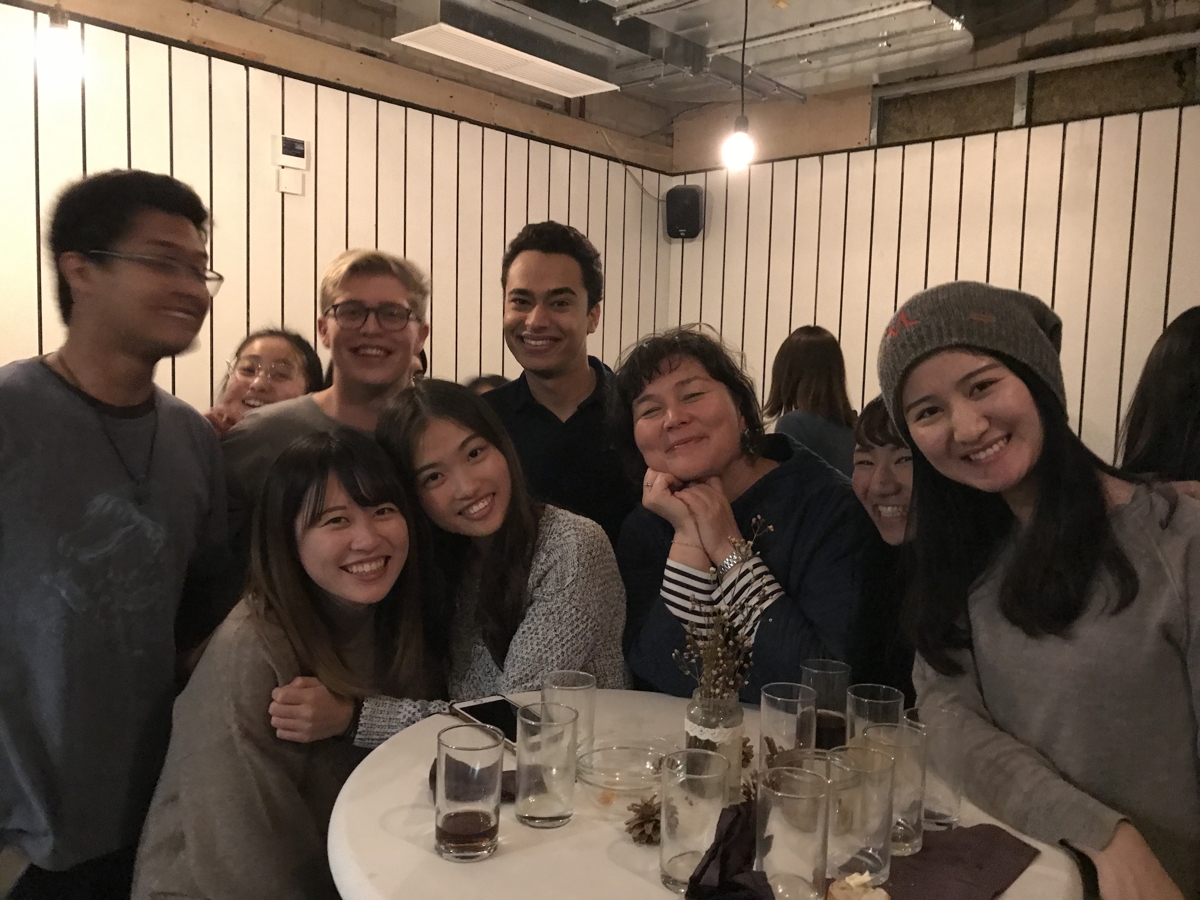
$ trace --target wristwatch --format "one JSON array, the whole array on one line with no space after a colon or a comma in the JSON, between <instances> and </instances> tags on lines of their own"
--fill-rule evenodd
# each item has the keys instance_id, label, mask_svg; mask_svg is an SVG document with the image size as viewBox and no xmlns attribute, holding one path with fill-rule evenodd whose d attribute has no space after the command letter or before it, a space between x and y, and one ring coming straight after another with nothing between
<instances>
[{"instance_id":1,"label":"wristwatch","mask_svg":"<svg viewBox=\"0 0 1200 900\"><path fill-rule=\"evenodd\" d=\"M723 577L738 565L749 560L754 552L750 543L740 538L729 537L729 541L733 552L717 565L718 576Z\"/></svg>"}]
</instances>

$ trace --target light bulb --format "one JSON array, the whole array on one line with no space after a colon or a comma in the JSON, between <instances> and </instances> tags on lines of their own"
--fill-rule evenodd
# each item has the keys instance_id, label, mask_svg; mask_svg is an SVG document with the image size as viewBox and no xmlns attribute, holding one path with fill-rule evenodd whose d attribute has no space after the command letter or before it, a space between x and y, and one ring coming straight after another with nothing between
<instances>
[{"instance_id":1,"label":"light bulb","mask_svg":"<svg viewBox=\"0 0 1200 900\"><path fill-rule=\"evenodd\" d=\"M748 119L744 116L738 116L734 125L734 131L723 143L721 149L722 162L729 171L741 171L748 167L754 158L755 150L754 142L747 133L748 125Z\"/></svg>"}]
</instances>

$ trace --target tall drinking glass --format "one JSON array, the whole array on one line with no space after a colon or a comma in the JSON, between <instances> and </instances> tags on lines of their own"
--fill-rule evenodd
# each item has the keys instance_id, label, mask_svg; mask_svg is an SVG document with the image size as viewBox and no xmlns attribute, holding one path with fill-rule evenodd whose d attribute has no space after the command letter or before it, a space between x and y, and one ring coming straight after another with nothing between
<instances>
[{"instance_id":1,"label":"tall drinking glass","mask_svg":"<svg viewBox=\"0 0 1200 900\"><path fill-rule=\"evenodd\" d=\"M847 694L851 670L849 665L835 660L813 659L805 662L802 667L801 683L816 690L816 719L815 746L819 749L828 750L846 743L846 724Z\"/></svg>"},{"instance_id":2,"label":"tall drinking glass","mask_svg":"<svg viewBox=\"0 0 1200 900\"><path fill-rule=\"evenodd\" d=\"M441 857L456 861L472 861L488 857L495 851L497 844L504 738L502 732L494 727L472 724L459 724L443 729L437 735L437 770L435 800L435 850Z\"/></svg>"},{"instance_id":3,"label":"tall drinking glass","mask_svg":"<svg viewBox=\"0 0 1200 900\"><path fill-rule=\"evenodd\" d=\"M542 703L556 703L576 710L578 714L577 729L578 755L590 752L593 748L596 683L595 677L587 672L571 670L561 670L548 673L543 677L541 693Z\"/></svg>"},{"instance_id":4,"label":"tall drinking glass","mask_svg":"<svg viewBox=\"0 0 1200 900\"><path fill-rule=\"evenodd\" d=\"M899 690L888 686L873 684L860 684L849 687L847 695L846 745L854 745L869 725L878 724L897 724L901 721L904 704L904 694Z\"/></svg>"},{"instance_id":5,"label":"tall drinking glass","mask_svg":"<svg viewBox=\"0 0 1200 900\"><path fill-rule=\"evenodd\" d=\"M660 876L664 885L678 893L683 893L693 872L714 839L720 814L725 805L725 781L729 764L724 756L713 751L687 748L664 757L662 769L662 809L660 855Z\"/></svg>"},{"instance_id":6,"label":"tall drinking glass","mask_svg":"<svg viewBox=\"0 0 1200 900\"><path fill-rule=\"evenodd\" d=\"M843 878L848 874L864 873L870 876L872 886L880 886L890 876L893 762L887 754L865 747L840 747L831 752L829 765L830 791L830 832L827 870L830 878Z\"/></svg>"},{"instance_id":7,"label":"tall drinking glass","mask_svg":"<svg viewBox=\"0 0 1200 900\"><path fill-rule=\"evenodd\" d=\"M880 724L868 726L864 732L865 746L888 754L894 762L893 785L891 852L892 856L907 856L919 852L923 843L923 804L926 781L926 734L920 724L904 718L899 724Z\"/></svg>"},{"instance_id":8,"label":"tall drinking glass","mask_svg":"<svg viewBox=\"0 0 1200 900\"><path fill-rule=\"evenodd\" d=\"M791 683L770 683L761 689L759 768L762 772L772 767L774 759L780 752L815 747L816 713L816 692L813 688Z\"/></svg>"},{"instance_id":9,"label":"tall drinking glass","mask_svg":"<svg viewBox=\"0 0 1200 900\"><path fill-rule=\"evenodd\" d=\"M756 869L765 873L776 898L792 900L824 900L826 893L826 859L828 824L828 780L821 775L803 768L773 768L761 773L758 790L756 841Z\"/></svg>"},{"instance_id":10,"label":"tall drinking glass","mask_svg":"<svg viewBox=\"0 0 1200 900\"><path fill-rule=\"evenodd\" d=\"M522 707L518 712L516 819L523 824L538 828L554 828L566 824L572 817L577 758L576 737L577 711L559 704L537 703Z\"/></svg>"},{"instance_id":11,"label":"tall drinking glass","mask_svg":"<svg viewBox=\"0 0 1200 900\"><path fill-rule=\"evenodd\" d=\"M933 830L951 828L958 825L965 772L965 757L962 739L963 721L960 715L951 710L928 706L921 709L911 709L906 712L906 719L920 724L925 729L927 766L924 801L924 827Z\"/></svg>"}]
</instances>

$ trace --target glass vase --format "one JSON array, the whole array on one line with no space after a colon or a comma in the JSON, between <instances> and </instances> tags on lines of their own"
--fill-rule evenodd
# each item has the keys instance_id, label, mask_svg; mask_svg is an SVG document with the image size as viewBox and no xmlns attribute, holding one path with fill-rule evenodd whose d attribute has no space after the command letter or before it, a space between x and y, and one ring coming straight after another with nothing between
<instances>
[{"instance_id":1,"label":"glass vase","mask_svg":"<svg viewBox=\"0 0 1200 900\"><path fill-rule=\"evenodd\" d=\"M736 696L714 698L701 696L698 689L687 707L685 718L686 747L690 749L703 749L720 753L729 763L726 779L726 804L740 803L744 726L744 712Z\"/></svg>"}]
</instances>

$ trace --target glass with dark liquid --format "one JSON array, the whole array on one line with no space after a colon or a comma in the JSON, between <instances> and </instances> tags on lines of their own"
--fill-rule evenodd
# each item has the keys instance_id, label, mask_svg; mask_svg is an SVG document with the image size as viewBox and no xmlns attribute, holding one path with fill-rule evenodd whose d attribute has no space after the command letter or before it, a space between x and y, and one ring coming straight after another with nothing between
<instances>
[{"instance_id":1,"label":"glass with dark liquid","mask_svg":"<svg viewBox=\"0 0 1200 900\"><path fill-rule=\"evenodd\" d=\"M805 662L802 667L801 683L815 690L816 722L815 747L826 751L846 743L846 725L847 691L849 687L851 671L849 665L836 660L812 659Z\"/></svg>"},{"instance_id":2,"label":"glass with dark liquid","mask_svg":"<svg viewBox=\"0 0 1200 900\"><path fill-rule=\"evenodd\" d=\"M435 829L435 850L443 858L458 861L474 861L492 855L497 844L504 738L497 728L476 724L460 724L443 729L438 735Z\"/></svg>"}]
</instances>

